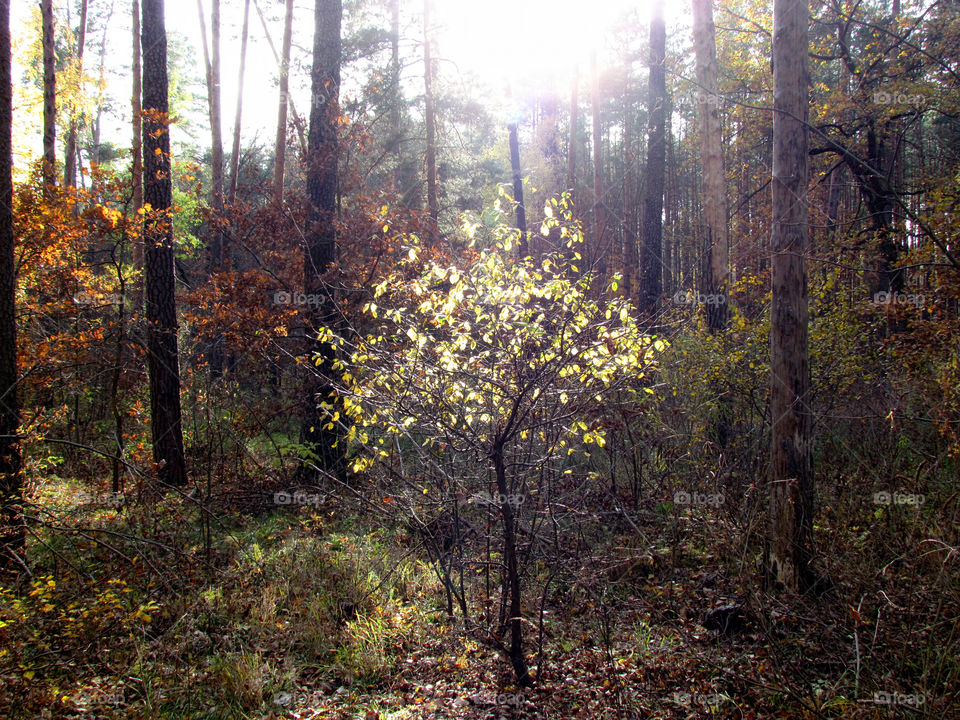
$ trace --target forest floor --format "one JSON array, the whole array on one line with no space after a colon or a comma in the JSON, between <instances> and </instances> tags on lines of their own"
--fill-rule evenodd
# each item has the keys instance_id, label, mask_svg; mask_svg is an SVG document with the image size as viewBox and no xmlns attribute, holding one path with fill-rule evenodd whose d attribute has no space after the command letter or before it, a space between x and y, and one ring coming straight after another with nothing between
<instances>
[{"instance_id":1,"label":"forest floor","mask_svg":"<svg viewBox=\"0 0 960 720\"><path fill-rule=\"evenodd\" d=\"M604 565L590 558L557 577L539 569L530 576L525 617L525 651L536 686L517 689L510 666L483 613L499 609L498 591L488 598L481 578L474 579L468 604L474 614L466 627L458 611L451 621L437 574L403 527L377 527L338 506L240 515L208 535L201 522L182 520L190 511L168 498L159 505L60 517L56 530L48 528L32 549L51 574L32 578L30 592L0 588L0 718L325 718L369 720L540 718L832 718L957 717L956 661L917 641L881 647L875 626L847 601L858 590L840 577L822 595L787 600L760 593L757 577L718 559L722 528L711 529L712 548L688 539L678 545L646 528L655 544L631 561ZM905 608L912 591L894 578L885 591L891 606ZM945 683L915 694L916 677L947 678ZM43 500L51 507L77 489L67 485ZM895 666L875 659L881 651L907 658ZM730 609L719 624L704 615L717 607ZM916 676L900 677L890 668L906 668ZM942 625L941 637L958 630Z\"/></svg>"}]
</instances>

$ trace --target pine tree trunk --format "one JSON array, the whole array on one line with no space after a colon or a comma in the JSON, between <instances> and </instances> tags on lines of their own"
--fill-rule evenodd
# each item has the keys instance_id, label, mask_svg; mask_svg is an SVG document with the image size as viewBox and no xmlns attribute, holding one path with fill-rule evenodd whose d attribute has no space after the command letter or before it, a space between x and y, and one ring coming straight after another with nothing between
<instances>
[{"instance_id":1,"label":"pine tree trunk","mask_svg":"<svg viewBox=\"0 0 960 720\"><path fill-rule=\"evenodd\" d=\"M316 361L308 363L310 370L304 394L306 404L301 431L301 442L311 450L316 459L316 468L305 465L301 470L301 479L314 481L323 474L341 476L344 469L344 449L337 428L326 429L328 421L317 405L322 402L335 403L332 381L335 376L336 350L330 342L318 340L318 330L337 325L336 296L326 275L335 262L337 241L336 216L339 146L338 133L341 43L342 0L315 0L315 30L313 51L312 88L306 182L309 204L304 261L304 285L306 294L315 296L320 300L304 312L309 354Z\"/></svg>"},{"instance_id":2,"label":"pine tree trunk","mask_svg":"<svg viewBox=\"0 0 960 720\"><path fill-rule=\"evenodd\" d=\"M20 445L18 435L20 412L17 394L16 323L15 295L16 283L14 246L12 166L12 85L10 15L10 0L0 0L0 574L19 573L25 569L23 555L25 540L25 530L22 509L22 479Z\"/></svg>"},{"instance_id":3,"label":"pine tree trunk","mask_svg":"<svg viewBox=\"0 0 960 720\"><path fill-rule=\"evenodd\" d=\"M76 187L78 151L77 146L78 118L72 116L69 123L67 139L65 144L64 181L64 187ZM80 14L80 21L76 51L76 55L80 71L80 83L82 83L83 71L83 59L86 31L88 4L87 0L82 0ZM79 93L83 94L83 89L78 87Z\"/></svg>"},{"instance_id":4,"label":"pine tree trunk","mask_svg":"<svg viewBox=\"0 0 960 720\"><path fill-rule=\"evenodd\" d=\"M213 207L219 220L223 217L224 185L224 156L222 136L221 90L220 0L212 0L211 23L211 83L209 87L210 113L212 142L211 147L213 199ZM212 233L209 254L210 272L216 272L221 268L223 259L223 234L218 230Z\"/></svg>"},{"instance_id":5,"label":"pine tree trunk","mask_svg":"<svg viewBox=\"0 0 960 720\"><path fill-rule=\"evenodd\" d=\"M554 195L560 188L563 181L559 155L557 135L558 130L559 101L557 96L550 93L543 95L540 99L541 116L536 135L536 144L546 163L548 174L544 179L546 183L545 191L548 196Z\"/></svg>"},{"instance_id":6,"label":"pine tree trunk","mask_svg":"<svg viewBox=\"0 0 960 720\"><path fill-rule=\"evenodd\" d=\"M141 45L143 54L144 182L144 202L152 208L144 224L145 258L145 295L153 457L160 480L167 485L180 486L187 482L182 433L179 364L175 291L173 231L171 219L172 207L171 163L168 123L167 46L163 0L143 0Z\"/></svg>"},{"instance_id":7,"label":"pine tree trunk","mask_svg":"<svg viewBox=\"0 0 960 720\"><path fill-rule=\"evenodd\" d=\"M91 130L92 151L90 160L92 164L100 165L102 147L101 143L102 121L104 110L104 98L106 86L106 58L108 47L107 40L110 34L110 21L113 16L113 9L111 5L110 11L103 25L99 58L99 87L97 95L97 112ZM99 193L99 182L95 176L91 181L91 194L96 198Z\"/></svg>"},{"instance_id":8,"label":"pine tree trunk","mask_svg":"<svg viewBox=\"0 0 960 720\"><path fill-rule=\"evenodd\" d=\"M436 116L433 89L433 68L430 29L430 0L424 0L424 45L425 115L427 191L428 209L431 220L430 236L431 244L435 244L439 235L439 209L436 158Z\"/></svg>"},{"instance_id":9,"label":"pine tree trunk","mask_svg":"<svg viewBox=\"0 0 960 720\"><path fill-rule=\"evenodd\" d=\"M301 157L305 157L307 153L307 142L303 124L293 101L292 97L288 97L288 108L296 130L301 153ZM278 68L282 68L281 58L277 51L272 39L269 27L258 3L254 0L253 5L257 13L260 20L264 35Z\"/></svg>"},{"instance_id":10,"label":"pine tree trunk","mask_svg":"<svg viewBox=\"0 0 960 720\"><path fill-rule=\"evenodd\" d=\"M629 72L624 62L624 103L623 107L624 127L624 186L622 238L623 263L622 292L626 299L631 300L634 287L634 279L637 273L639 258L637 243L636 200L637 175L636 168L636 154L632 123L633 107L628 90Z\"/></svg>"},{"instance_id":11,"label":"pine tree trunk","mask_svg":"<svg viewBox=\"0 0 960 720\"><path fill-rule=\"evenodd\" d=\"M243 95L243 88L248 39L250 0L245 0L244 9L244 16L241 37L241 46L239 62L238 89L232 144L230 179L228 194L228 201L231 206L236 203L238 185Z\"/></svg>"},{"instance_id":12,"label":"pine tree trunk","mask_svg":"<svg viewBox=\"0 0 960 720\"><path fill-rule=\"evenodd\" d=\"M772 437L769 506L769 532L765 554L765 579L768 585L793 591L806 589L810 584L810 561L812 553L813 496L809 363L808 358L808 308L806 255L809 249L808 204L809 146L808 125L808 5L790 0L774 0L774 102L772 204L771 397Z\"/></svg>"},{"instance_id":13,"label":"pine tree trunk","mask_svg":"<svg viewBox=\"0 0 960 720\"><path fill-rule=\"evenodd\" d=\"M594 196L593 213L593 241L590 255L591 265L597 264L599 274L602 279L606 273L606 251L604 234L606 227L606 218L603 176L602 132L600 114L599 80L596 55L594 51L591 60L591 95L592 117L593 171L593 192Z\"/></svg>"},{"instance_id":14,"label":"pine tree trunk","mask_svg":"<svg viewBox=\"0 0 960 720\"><path fill-rule=\"evenodd\" d=\"M395 159L396 165L392 173L393 189L395 193L402 196L404 192L404 179L401 134L401 122L402 118L401 107L401 71L399 47L400 43L400 0L390 0L391 14L391 81L392 105L390 110L391 124L391 130L390 141L388 149Z\"/></svg>"},{"instance_id":15,"label":"pine tree trunk","mask_svg":"<svg viewBox=\"0 0 960 720\"><path fill-rule=\"evenodd\" d=\"M131 12L132 18L132 95L131 99L132 115L132 208L134 214L143 207L142 123L141 110L141 61L140 38L140 0L132 0ZM134 282L133 300L134 312L138 314L143 311L143 288L144 246L142 233L137 233L133 241L133 269L141 273Z\"/></svg>"},{"instance_id":16,"label":"pine tree trunk","mask_svg":"<svg viewBox=\"0 0 960 720\"><path fill-rule=\"evenodd\" d=\"M212 202L214 225L211 229L207 250L207 275L214 275L222 269L224 236L219 226L223 217L224 167L221 114L220 49L220 0L212 0L211 15L211 48L208 47L202 0L197 0L197 4L203 47L208 95L208 112L211 134L211 156ZM223 361L222 344L222 335L218 333L211 341L207 353L207 357L211 379L218 379L222 374Z\"/></svg>"},{"instance_id":17,"label":"pine tree trunk","mask_svg":"<svg viewBox=\"0 0 960 720\"><path fill-rule=\"evenodd\" d=\"M280 81L277 132L276 137L273 194L274 201L279 207L282 203L283 198L286 146L287 118L287 110L289 98L289 67L292 36L293 0L286 0L284 31L280 69Z\"/></svg>"},{"instance_id":18,"label":"pine tree trunk","mask_svg":"<svg viewBox=\"0 0 960 720\"><path fill-rule=\"evenodd\" d=\"M704 212L710 268L705 294L709 296L706 309L710 332L719 332L727 323L728 243L727 211L719 104L718 64L717 60L712 0L693 0L694 40L700 128L700 146L703 181Z\"/></svg>"},{"instance_id":19,"label":"pine tree trunk","mask_svg":"<svg viewBox=\"0 0 960 720\"><path fill-rule=\"evenodd\" d=\"M509 126L509 144L510 148L514 199L516 203L516 219L517 227L520 232L519 246L518 250L521 257L525 257L529 254L525 207L523 193L523 187L518 138L518 125L512 122Z\"/></svg>"},{"instance_id":20,"label":"pine tree trunk","mask_svg":"<svg viewBox=\"0 0 960 720\"><path fill-rule=\"evenodd\" d=\"M675 143L672 136L671 125L668 118L666 129L666 176L664 196L664 214L667 227L669 231L664 233L662 252L663 258L663 294L669 296L674 292L675 279L678 274L676 268L679 254L678 243L680 235L677 231L678 179L679 170L676 165Z\"/></svg>"},{"instance_id":21,"label":"pine tree trunk","mask_svg":"<svg viewBox=\"0 0 960 720\"><path fill-rule=\"evenodd\" d=\"M640 309L651 316L655 313L662 290L662 244L663 228L662 221L665 168L666 79L665 70L665 48L666 36L663 15L663 0L655 0L650 28L648 147L648 151L643 221L643 237L641 263Z\"/></svg>"},{"instance_id":22,"label":"pine tree trunk","mask_svg":"<svg viewBox=\"0 0 960 720\"><path fill-rule=\"evenodd\" d=\"M56 183L56 75L55 34L52 0L41 0L43 67L43 175L46 197L50 196L50 190Z\"/></svg>"},{"instance_id":23,"label":"pine tree trunk","mask_svg":"<svg viewBox=\"0 0 960 720\"><path fill-rule=\"evenodd\" d=\"M578 111L578 75L575 69L571 90L571 96L569 112L569 131L566 185L572 199L575 192L576 154Z\"/></svg>"}]
</instances>

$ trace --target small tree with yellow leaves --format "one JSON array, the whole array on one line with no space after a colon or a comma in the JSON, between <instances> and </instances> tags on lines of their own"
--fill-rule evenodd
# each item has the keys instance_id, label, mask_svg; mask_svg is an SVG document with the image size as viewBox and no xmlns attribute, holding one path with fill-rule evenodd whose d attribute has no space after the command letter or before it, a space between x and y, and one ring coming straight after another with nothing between
<instances>
[{"instance_id":1,"label":"small tree with yellow leaves","mask_svg":"<svg viewBox=\"0 0 960 720\"><path fill-rule=\"evenodd\" d=\"M502 597L497 638L509 627L511 644L506 649L520 685L532 684L523 650L520 554L517 531L527 536L554 501L559 486L572 478L574 457L606 442L602 418L605 404L615 396L622 402L645 390L639 381L662 344L641 332L629 303L615 296L616 280L603 300L590 297L592 277L574 267L581 236L577 227L551 220L546 224L558 226L569 247L564 255L517 259L510 254L518 231L505 227L496 228L496 246L479 252L467 268L447 267L421 260L420 245L411 240L400 272L378 284L364 312L374 331L349 335L327 331L343 357L337 403L326 408L330 429L338 425L350 447L352 470L389 485L387 501L405 511L421 530L435 529L439 512L448 522L442 540L432 545L451 614L454 594L466 619L462 536L469 531L471 517L496 516L502 531ZM453 577L453 559L461 559L459 584Z\"/></svg>"}]
</instances>

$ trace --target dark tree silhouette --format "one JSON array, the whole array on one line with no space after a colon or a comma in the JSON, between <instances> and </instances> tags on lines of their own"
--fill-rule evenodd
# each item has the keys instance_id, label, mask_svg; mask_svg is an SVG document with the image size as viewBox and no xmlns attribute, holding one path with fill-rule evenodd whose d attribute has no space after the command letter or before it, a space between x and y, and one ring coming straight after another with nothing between
<instances>
[{"instance_id":1,"label":"dark tree silhouette","mask_svg":"<svg viewBox=\"0 0 960 720\"><path fill-rule=\"evenodd\" d=\"M300 437L315 458L314 467L304 466L300 474L305 478L315 477L319 473L341 474L343 467L343 443L337 443L338 431L324 428L328 422L317 403L334 401L331 379L335 373L336 351L332 344L318 335L321 328L334 326L338 321L335 294L325 276L336 259L336 203L338 188L338 134L342 6L341 0L316 0L312 77L312 92L307 161L307 192L309 204L304 261L304 287L307 294L320 298L304 312L309 355L314 358L305 388L306 405Z\"/></svg>"},{"instance_id":2,"label":"dark tree silhouette","mask_svg":"<svg viewBox=\"0 0 960 720\"><path fill-rule=\"evenodd\" d=\"M175 292L173 231L170 215L172 207L171 163L168 124L167 46L163 0L143 0L141 38L143 79L142 84L144 175L144 202L151 207L144 225L145 296L153 455L159 477L165 483L177 486L186 484L187 480L182 434L179 362Z\"/></svg>"},{"instance_id":3,"label":"dark tree silhouette","mask_svg":"<svg viewBox=\"0 0 960 720\"><path fill-rule=\"evenodd\" d=\"M516 221L517 227L520 232L519 247L519 255L523 257L529 255L525 205L523 195L523 185L520 158L517 123L511 123L508 127L514 197L516 204Z\"/></svg>"},{"instance_id":4,"label":"dark tree silhouette","mask_svg":"<svg viewBox=\"0 0 960 720\"><path fill-rule=\"evenodd\" d=\"M19 571L22 567L22 555L25 537L22 510L22 481L20 448L18 434L20 416L17 391L14 234L12 205L13 197L12 172L12 105L10 11L9 0L0 0L0 571Z\"/></svg>"}]
</instances>

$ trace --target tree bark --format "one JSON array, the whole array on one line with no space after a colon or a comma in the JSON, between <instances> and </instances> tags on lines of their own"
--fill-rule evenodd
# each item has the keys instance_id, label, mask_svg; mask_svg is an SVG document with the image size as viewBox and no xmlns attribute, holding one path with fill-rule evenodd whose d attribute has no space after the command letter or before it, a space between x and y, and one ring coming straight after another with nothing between
<instances>
[{"instance_id":1,"label":"tree bark","mask_svg":"<svg viewBox=\"0 0 960 720\"><path fill-rule=\"evenodd\" d=\"M140 0L132 0L131 10L132 18L132 95L131 99L132 115L132 208L134 214L143 207L142 123L141 98ZM133 263L135 272L141 273L134 282L133 305L137 314L143 312L143 288L144 246L142 233L137 232L133 242Z\"/></svg>"},{"instance_id":2,"label":"tree bark","mask_svg":"<svg viewBox=\"0 0 960 720\"><path fill-rule=\"evenodd\" d=\"M325 327L333 327L338 321L335 294L325 276L336 260L336 216L339 146L338 133L341 43L342 0L315 0L315 30L313 51L312 86L306 184L309 203L304 261L304 292L319 299L304 314L311 364L304 395L306 403L301 431L301 442L308 447L316 460L316 468L304 465L301 471L302 478L314 480L324 473L336 476L342 475L344 467L344 451L337 428L325 429L328 422L317 403L335 403L333 380L335 375L336 349L330 342L318 338L318 332Z\"/></svg>"},{"instance_id":3,"label":"tree bark","mask_svg":"<svg viewBox=\"0 0 960 720\"><path fill-rule=\"evenodd\" d=\"M504 540L504 571L506 575L504 585L509 588L509 621L511 640L509 650L509 655L518 685L529 688L532 684L523 650L522 615L522 603L515 523L512 506L504 499L510 497L510 491L507 480L503 445L499 441L495 446L492 454L498 490L501 500L500 506Z\"/></svg>"},{"instance_id":4,"label":"tree bark","mask_svg":"<svg viewBox=\"0 0 960 720\"><path fill-rule=\"evenodd\" d=\"M211 133L211 158L212 204L213 214L207 250L207 275L214 275L222 269L224 237L221 227L224 205L224 158L222 138L221 99L220 0L212 0L211 13L211 47L208 48L202 0L197 1L206 70L206 78L208 94L208 111ZM207 352L210 375L214 380L221 376L223 366L222 335L218 332L211 342Z\"/></svg>"},{"instance_id":5,"label":"tree bark","mask_svg":"<svg viewBox=\"0 0 960 720\"><path fill-rule=\"evenodd\" d=\"M560 162L558 147L558 132L559 98L551 92L544 92L539 99L540 115L540 120L537 126L535 138L537 148L545 161L548 169L548 176L543 180L547 183L545 188L547 195L553 195L558 191L563 181L562 175L563 171Z\"/></svg>"},{"instance_id":6,"label":"tree bark","mask_svg":"<svg viewBox=\"0 0 960 720\"><path fill-rule=\"evenodd\" d=\"M576 152L578 114L578 74L575 69L572 82L571 95L569 114L569 131L566 185L572 199L575 189Z\"/></svg>"},{"instance_id":7,"label":"tree bark","mask_svg":"<svg viewBox=\"0 0 960 720\"><path fill-rule=\"evenodd\" d=\"M64 153L64 187L76 187L77 163L77 147L78 119L71 113ZM76 54L79 70L80 83L83 83L83 60L86 32L88 0L81 0L80 21L77 41ZM83 92L82 87L77 90L82 96Z\"/></svg>"},{"instance_id":8,"label":"tree bark","mask_svg":"<svg viewBox=\"0 0 960 720\"><path fill-rule=\"evenodd\" d=\"M599 81L596 52L591 56L591 94L592 116L593 172L593 191L594 195L593 214L594 227L593 236L593 247L590 256L593 261L599 261L600 275L604 277L606 268L605 247L603 247L606 222L606 215L604 202L602 136L600 113Z\"/></svg>"},{"instance_id":9,"label":"tree bark","mask_svg":"<svg viewBox=\"0 0 960 720\"><path fill-rule=\"evenodd\" d=\"M509 139L514 197L516 204L516 221L520 236L518 248L520 257L525 257L529 255L525 205L523 194L523 185L520 161L518 134L518 125L512 122L509 126Z\"/></svg>"},{"instance_id":10,"label":"tree bark","mask_svg":"<svg viewBox=\"0 0 960 720\"><path fill-rule=\"evenodd\" d=\"M677 232L678 178L679 170L676 164L675 144L669 119L671 114L667 112L668 121L665 129L666 145L664 204L664 214L666 225L669 231L664 233L662 250L663 260L663 294L670 296L674 290L675 276L677 278L676 265L679 254L678 245L678 239L681 234Z\"/></svg>"},{"instance_id":11,"label":"tree bark","mask_svg":"<svg viewBox=\"0 0 960 720\"><path fill-rule=\"evenodd\" d=\"M243 94L243 87L247 49L249 21L250 0L245 0L244 9L244 16L242 28L238 78L238 89L232 145L230 179L228 194L228 201L231 206L236 202L238 184Z\"/></svg>"},{"instance_id":12,"label":"tree bark","mask_svg":"<svg viewBox=\"0 0 960 720\"><path fill-rule=\"evenodd\" d=\"M20 411L17 394L16 321L15 295L16 285L16 270L14 248L12 157L12 85L10 15L10 0L0 0L0 573L19 573L25 569L23 554L25 542L25 530L22 509L22 479L19 435Z\"/></svg>"},{"instance_id":13,"label":"tree bark","mask_svg":"<svg viewBox=\"0 0 960 720\"><path fill-rule=\"evenodd\" d=\"M692 0L693 12L693 27L700 126L700 146L703 181L704 211L710 268L705 294L715 296L713 302L708 301L706 309L709 329L715 333L724 328L727 321L727 286L729 275L727 210L719 103L718 64L717 60L712 0Z\"/></svg>"},{"instance_id":14,"label":"tree bark","mask_svg":"<svg viewBox=\"0 0 960 720\"><path fill-rule=\"evenodd\" d=\"M394 192L400 196L404 194L404 179L401 134L401 122L402 118L401 105L401 69L399 48L400 42L400 0L390 0L391 16L391 79L392 105L390 112L391 120L391 136L388 150L394 155L396 164L392 176Z\"/></svg>"},{"instance_id":15,"label":"tree bark","mask_svg":"<svg viewBox=\"0 0 960 720\"><path fill-rule=\"evenodd\" d=\"M113 14L113 5L111 5L106 20L103 25L99 57L99 85L97 95L97 112L91 130L92 150L90 159L92 164L99 166L102 148L101 141L102 119L104 109L104 97L106 85L106 71L107 39L110 33L110 24ZM91 181L91 194L95 197L99 197L99 182L95 176Z\"/></svg>"},{"instance_id":16,"label":"tree bark","mask_svg":"<svg viewBox=\"0 0 960 720\"><path fill-rule=\"evenodd\" d=\"M636 166L637 160L631 120L634 109L628 88L630 72L628 63L624 61L623 117L624 127L624 187L622 237L623 262L622 275L622 296L629 300L633 300L634 279L638 271L639 257L637 242L636 204L637 172Z\"/></svg>"},{"instance_id":17,"label":"tree bark","mask_svg":"<svg viewBox=\"0 0 960 720\"><path fill-rule=\"evenodd\" d=\"M662 221L664 186L666 140L665 136L666 106L665 46L666 36L663 14L663 0L656 0L653 6L650 26L648 151L643 219L643 237L641 263L640 309L650 315L655 312L662 290L662 246L663 228Z\"/></svg>"},{"instance_id":18,"label":"tree bark","mask_svg":"<svg viewBox=\"0 0 960 720\"><path fill-rule=\"evenodd\" d=\"M423 37L425 96L426 167L427 181L427 196L431 227L429 232L431 244L435 244L439 234L439 212L438 189L436 159L436 116L433 89L433 68L430 29L430 0L424 0Z\"/></svg>"},{"instance_id":19,"label":"tree bark","mask_svg":"<svg viewBox=\"0 0 960 720\"><path fill-rule=\"evenodd\" d=\"M808 311L806 254L809 242L808 211L809 140L808 129L808 5L790 0L775 0L773 49L774 69L774 103L772 200L771 403L772 435L768 538L765 553L765 579L768 586L781 587L791 591L804 590L810 585L810 560L812 555L813 485L811 446L811 416L809 408Z\"/></svg>"},{"instance_id":20,"label":"tree bark","mask_svg":"<svg viewBox=\"0 0 960 720\"><path fill-rule=\"evenodd\" d=\"M43 67L43 175L46 197L51 197L51 189L56 183L56 75L55 34L52 0L41 0Z\"/></svg>"},{"instance_id":21,"label":"tree bark","mask_svg":"<svg viewBox=\"0 0 960 720\"><path fill-rule=\"evenodd\" d=\"M202 0L197 0L206 64L206 74L208 94L208 109L211 132L211 160L212 206L216 215L215 220L219 220L223 213L224 185L224 157L222 136L221 89L220 7L220 0L212 0L211 13L211 46L208 52ZM208 250L208 272L217 272L222 265L223 249L223 234L214 228Z\"/></svg>"},{"instance_id":22,"label":"tree bark","mask_svg":"<svg viewBox=\"0 0 960 720\"><path fill-rule=\"evenodd\" d=\"M168 125L167 47L163 0L142 0L142 49L144 136L144 201L151 209L144 223L145 255L145 294L153 456L159 478L165 484L179 486L186 484L187 476L183 449L174 266L174 242L171 218L172 208L171 161Z\"/></svg>"},{"instance_id":23,"label":"tree bark","mask_svg":"<svg viewBox=\"0 0 960 720\"><path fill-rule=\"evenodd\" d=\"M292 36L293 0L286 0L282 53L280 65L280 73L277 133L276 137L273 194L274 201L278 206L282 205L284 182L286 147L287 117L287 108L289 96L289 67ZM315 103L315 99L311 104L311 127L312 125L312 108Z\"/></svg>"},{"instance_id":24,"label":"tree bark","mask_svg":"<svg viewBox=\"0 0 960 720\"><path fill-rule=\"evenodd\" d=\"M301 152L301 157L305 157L307 153L307 142L303 124L294 104L292 97L288 97L288 106L297 134L298 141ZM278 68L281 66L281 60L274 44L265 18L256 0L252 0L253 6L257 13L264 31L264 35Z\"/></svg>"}]
</instances>

